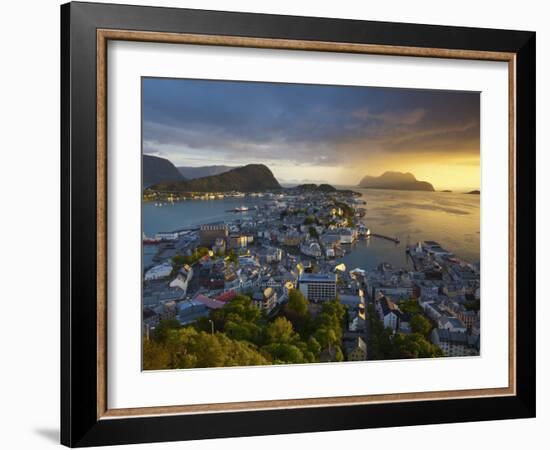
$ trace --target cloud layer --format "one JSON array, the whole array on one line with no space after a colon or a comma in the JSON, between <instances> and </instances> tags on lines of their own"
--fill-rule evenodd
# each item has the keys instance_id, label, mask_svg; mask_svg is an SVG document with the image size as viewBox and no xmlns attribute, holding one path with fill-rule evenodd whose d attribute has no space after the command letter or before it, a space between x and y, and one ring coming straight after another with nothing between
<instances>
[{"instance_id":1,"label":"cloud layer","mask_svg":"<svg viewBox=\"0 0 550 450\"><path fill-rule=\"evenodd\" d=\"M307 168L309 178L317 178L311 169L334 167L334 173L368 170L374 172L395 167L395 161L416 162L427 160L474 166L479 163L479 93L467 92L269 83L144 78L143 85L143 152L165 156L177 165L191 165L264 162L275 168Z\"/></svg>"}]
</instances>

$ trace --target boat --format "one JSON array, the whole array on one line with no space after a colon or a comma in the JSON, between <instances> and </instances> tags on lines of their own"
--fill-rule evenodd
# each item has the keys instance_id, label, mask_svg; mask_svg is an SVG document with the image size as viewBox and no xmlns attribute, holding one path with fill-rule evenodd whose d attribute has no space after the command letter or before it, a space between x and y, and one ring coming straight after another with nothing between
<instances>
[{"instance_id":1,"label":"boat","mask_svg":"<svg viewBox=\"0 0 550 450\"><path fill-rule=\"evenodd\" d=\"M361 223L358 227L358 233L360 237L369 237L371 234L371 232L369 228L362 224Z\"/></svg>"},{"instance_id":2,"label":"boat","mask_svg":"<svg viewBox=\"0 0 550 450\"><path fill-rule=\"evenodd\" d=\"M245 206L239 206L234 209L235 212L245 212L249 210L249 208Z\"/></svg>"},{"instance_id":3,"label":"boat","mask_svg":"<svg viewBox=\"0 0 550 450\"><path fill-rule=\"evenodd\" d=\"M146 245L153 245L157 244L161 242L161 239L157 238L152 238L145 235L145 233L143 233L143 244Z\"/></svg>"}]
</instances>

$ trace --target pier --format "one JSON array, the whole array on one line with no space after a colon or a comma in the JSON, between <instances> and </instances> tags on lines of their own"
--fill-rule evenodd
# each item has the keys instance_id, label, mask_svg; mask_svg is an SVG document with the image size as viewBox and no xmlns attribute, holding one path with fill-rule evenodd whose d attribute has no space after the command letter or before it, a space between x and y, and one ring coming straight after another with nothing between
<instances>
[{"instance_id":1,"label":"pier","mask_svg":"<svg viewBox=\"0 0 550 450\"><path fill-rule=\"evenodd\" d=\"M200 229L200 227L186 227L188 228L183 228L175 230L169 233L176 233L181 234L187 232L199 231Z\"/></svg>"},{"instance_id":2,"label":"pier","mask_svg":"<svg viewBox=\"0 0 550 450\"><path fill-rule=\"evenodd\" d=\"M392 237L380 234L375 233L371 233L371 237L372 236L380 238L394 242L395 244L399 244L400 242L399 238L396 237Z\"/></svg>"}]
</instances>

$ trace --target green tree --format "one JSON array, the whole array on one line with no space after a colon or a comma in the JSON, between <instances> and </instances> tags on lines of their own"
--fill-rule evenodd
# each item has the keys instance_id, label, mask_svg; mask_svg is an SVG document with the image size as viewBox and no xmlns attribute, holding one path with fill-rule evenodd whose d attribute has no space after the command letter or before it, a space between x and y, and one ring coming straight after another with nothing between
<instances>
[{"instance_id":1,"label":"green tree","mask_svg":"<svg viewBox=\"0 0 550 450\"><path fill-rule=\"evenodd\" d=\"M308 339L307 344L307 351L312 354L315 360L318 360L320 354L322 349L320 344L314 336L312 336Z\"/></svg>"},{"instance_id":2,"label":"green tree","mask_svg":"<svg viewBox=\"0 0 550 450\"><path fill-rule=\"evenodd\" d=\"M232 320L228 320L225 324L224 329L227 336L235 340L253 342L251 343L260 344L263 340L263 328L259 325L257 323L244 321L236 322Z\"/></svg>"},{"instance_id":3,"label":"green tree","mask_svg":"<svg viewBox=\"0 0 550 450\"><path fill-rule=\"evenodd\" d=\"M403 312L412 314L416 314L421 312L421 309L418 303L415 299L412 299L401 302L399 305L400 310Z\"/></svg>"},{"instance_id":4,"label":"green tree","mask_svg":"<svg viewBox=\"0 0 550 450\"><path fill-rule=\"evenodd\" d=\"M176 254L176 255L172 257L172 261L175 266L182 266L186 263L187 257L183 255L179 254Z\"/></svg>"},{"instance_id":5,"label":"green tree","mask_svg":"<svg viewBox=\"0 0 550 450\"><path fill-rule=\"evenodd\" d=\"M321 306L320 311L315 320L315 331L313 335L320 345L323 350L327 349L331 353L336 345L339 349L343 334L344 321L346 313L346 309L337 298L323 303Z\"/></svg>"},{"instance_id":6,"label":"green tree","mask_svg":"<svg viewBox=\"0 0 550 450\"><path fill-rule=\"evenodd\" d=\"M161 344L163 351L168 353L169 357L165 368L224 367L232 366L261 365L271 364L271 360L257 350L254 345L247 342L234 340L222 333L211 334L203 331L198 331L192 327L185 327L175 330L171 330L165 343ZM144 353L144 367L146 362L150 367L152 358Z\"/></svg>"},{"instance_id":7,"label":"green tree","mask_svg":"<svg viewBox=\"0 0 550 450\"><path fill-rule=\"evenodd\" d=\"M475 311L479 311L480 309L480 300L478 299L479 300L475 300L468 302L467 301L464 305L467 311L468 310Z\"/></svg>"},{"instance_id":8,"label":"green tree","mask_svg":"<svg viewBox=\"0 0 550 450\"><path fill-rule=\"evenodd\" d=\"M237 295L222 308L214 311L211 314L211 318L215 320L216 324L216 329L223 330L226 322L230 320L237 323L244 322L258 323L261 318L261 313L253 304L251 300L248 296L241 295Z\"/></svg>"},{"instance_id":9,"label":"green tree","mask_svg":"<svg viewBox=\"0 0 550 450\"><path fill-rule=\"evenodd\" d=\"M333 328L322 326L314 333L314 337L321 346L321 348L326 348L330 351L333 345L337 345L340 341L337 334Z\"/></svg>"},{"instance_id":10,"label":"green tree","mask_svg":"<svg viewBox=\"0 0 550 450\"><path fill-rule=\"evenodd\" d=\"M174 265L174 271L176 271L182 266L186 264L191 265L196 262L204 256L208 254L209 249L205 247L198 247L189 255L184 255L178 254L171 258Z\"/></svg>"},{"instance_id":11,"label":"green tree","mask_svg":"<svg viewBox=\"0 0 550 450\"><path fill-rule=\"evenodd\" d=\"M411 328L414 333L418 333L426 337L430 332L432 328L431 324L428 319L423 316L419 314L415 314L410 321Z\"/></svg>"},{"instance_id":12,"label":"green tree","mask_svg":"<svg viewBox=\"0 0 550 450\"><path fill-rule=\"evenodd\" d=\"M170 355L166 348L162 344L149 340L144 339L142 348L143 354L143 370L158 370L170 368Z\"/></svg>"},{"instance_id":13,"label":"green tree","mask_svg":"<svg viewBox=\"0 0 550 450\"><path fill-rule=\"evenodd\" d=\"M336 347L335 350L335 360L336 362L340 362L344 361L344 355L340 347Z\"/></svg>"},{"instance_id":14,"label":"green tree","mask_svg":"<svg viewBox=\"0 0 550 450\"><path fill-rule=\"evenodd\" d=\"M210 317L214 322L216 331L225 332L230 338L242 341L248 341L258 345L263 344L263 330L265 326L261 313L253 304L249 297L242 295L238 295L227 303L225 307L211 312Z\"/></svg>"},{"instance_id":15,"label":"green tree","mask_svg":"<svg viewBox=\"0 0 550 450\"><path fill-rule=\"evenodd\" d=\"M273 364L296 364L306 362L304 358L304 354L296 345L281 343L273 343L262 347L262 350L269 354L271 356Z\"/></svg>"},{"instance_id":16,"label":"green tree","mask_svg":"<svg viewBox=\"0 0 550 450\"><path fill-rule=\"evenodd\" d=\"M311 215L306 217L303 223L305 224L303 225L310 225L316 223L316 218L313 216Z\"/></svg>"},{"instance_id":17,"label":"green tree","mask_svg":"<svg viewBox=\"0 0 550 450\"><path fill-rule=\"evenodd\" d=\"M294 313L299 317L304 318L309 315L309 302L302 292L296 289L291 289L288 295L288 299L287 308Z\"/></svg>"},{"instance_id":18,"label":"green tree","mask_svg":"<svg viewBox=\"0 0 550 450\"><path fill-rule=\"evenodd\" d=\"M398 333L394 336L393 345L394 343L393 357L398 358L430 358L443 356L441 349L435 345L431 344L425 337L418 333L414 333L409 335Z\"/></svg>"},{"instance_id":19,"label":"green tree","mask_svg":"<svg viewBox=\"0 0 550 450\"><path fill-rule=\"evenodd\" d=\"M269 324L266 330L267 339L268 343L278 343L287 344L299 341L299 336L295 332L293 328L292 323L283 317L277 317L273 322Z\"/></svg>"},{"instance_id":20,"label":"green tree","mask_svg":"<svg viewBox=\"0 0 550 450\"><path fill-rule=\"evenodd\" d=\"M310 229L308 230L311 237L316 239L319 238L319 235L315 227L312 226L308 228Z\"/></svg>"},{"instance_id":21,"label":"green tree","mask_svg":"<svg viewBox=\"0 0 550 450\"><path fill-rule=\"evenodd\" d=\"M384 324L379 319L372 304L367 305L367 313L368 329L369 333L368 337L369 359L376 360L383 360L392 357L394 352L393 337L392 329L384 327Z\"/></svg>"},{"instance_id":22,"label":"green tree","mask_svg":"<svg viewBox=\"0 0 550 450\"><path fill-rule=\"evenodd\" d=\"M232 248L229 253L227 255L225 259L230 262L237 264L238 262L238 256Z\"/></svg>"},{"instance_id":23,"label":"green tree","mask_svg":"<svg viewBox=\"0 0 550 450\"><path fill-rule=\"evenodd\" d=\"M181 328L180 322L176 319L168 319L164 320L161 320L159 324L156 327L154 331L154 339L158 342L165 342L170 331Z\"/></svg>"}]
</instances>

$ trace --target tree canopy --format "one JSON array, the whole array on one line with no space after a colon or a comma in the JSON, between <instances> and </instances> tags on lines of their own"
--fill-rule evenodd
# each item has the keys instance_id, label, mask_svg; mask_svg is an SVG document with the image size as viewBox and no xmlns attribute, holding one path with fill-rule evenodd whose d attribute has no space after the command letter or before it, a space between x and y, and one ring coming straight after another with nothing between
<instances>
[{"instance_id":1,"label":"tree canopy","mask_svg":"<svg viewBox=\"0 0 550 450\"><path fill-rule=\"evenodd\" d=\"M442 350L437 346L433 344L426 338L432 326L427 319L420 315L414 315L411 321L412 334L395 333L389 328L385 328L383 324L378 318L372 305L367 306L367 316L369 332L369 357L374 359L430 358L443 356Z\"/></svg>"},{"instance_id":2,"label":"tree canopy","mask_svg":"<svg viewBox=\"0 0 550 450\"><path fill-rule=\"evenodd\" d=\"M173 257L172 261L175 267L174 268L176 271L180 267L186 264L191 265L196 262L204 256L208 254L209 249L205 247L199 247L193 251L190 255L184 255L178 254Z\"/></svg>"},{"instance_id":3,"label":"tree canopy","mask_svg":"<svg viewBox=\"0 0 550 450\"><path fill-rule=\"evenodd\" d=\"M426 338L430 332L432 328L430 321L420 314L416 314L411 318L410 322L411 328L414 333L418 333Z\"/></svg>"},{"instance_id":4,"label":"tree canopy","mask_svg":"<svg viewBox=\"0 0 550 450\"><path fill-rule=\"evenodd\" d=\"M296 289L291 289L288 295L288 299L287 308L298 316L304 318L309 314L308 310L309 302L302 292Z\"/></svg>"},{"instance_id":5,"label":"tree canopy","mask_svg":"<svg viewBox=\"0 0 550 450\"><path fill-rule=\"evenodd\" d=\"M274 317L269 317L262 313L247 295L237 295L222 308L211 311L209 317L199 319L195 324L182 327L176 319L162 320L149 338L143 340L143 369L148 370L208 367L309 363L323 361L342 361L344 357L341 346L347 311L337 298L319 304L317 313L312 316L309 303L300 291L292 289L284 309ZM372 305L367 306L369 359L425 358L443 356L441 350L427 340L432 325L426 318L416 313L411 319L412 334L394 333L379 320Z\"/></svg>"}]
</instances>

